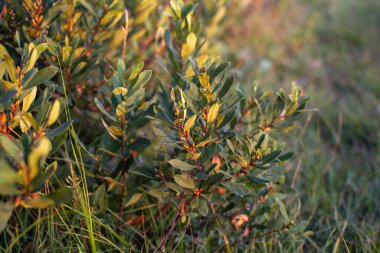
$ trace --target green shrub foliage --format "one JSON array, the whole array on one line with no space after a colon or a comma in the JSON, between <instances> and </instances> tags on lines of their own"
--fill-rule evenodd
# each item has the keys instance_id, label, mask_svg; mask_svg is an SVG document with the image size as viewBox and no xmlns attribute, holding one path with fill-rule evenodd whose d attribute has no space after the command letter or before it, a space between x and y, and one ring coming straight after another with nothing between
<instances>
[{"instance_id":1,"label":"green shrub foliage","mask_svg":"<svg viewBox=\"0 0 380 253\"><path fill-rule=\"evenodd\" d=\"M139 1L80 0L74 1L12 1L5 1L0 16L0 174L0 229L4 235L0 239L7 249L22 247L25 241L16 235L26 229L24 236L36 237L38 228L42 234L50 230L53 238L62 230L68 235L59 238L33 242L28 247L64 250L74 246L82 250L101 251L111 247L117 251L168 250L188 249L193 247L228 250L272 232L281 232L291 228L297 230L293 220L297 214L288 215L283 200L294 191L287 185L282 169L287 160L296 155L286 149L285 143L275 139L296 128L294 120L304 109L308 99L294 83L288 96L283 89L277 92L263 90L256 85L239 85L229 69L230 65L217 55L217 38L228 4L223 1L192 2L143 0ZM195 245L194 241L207 238L212 240Z\"/></svg>"}]
</instances>

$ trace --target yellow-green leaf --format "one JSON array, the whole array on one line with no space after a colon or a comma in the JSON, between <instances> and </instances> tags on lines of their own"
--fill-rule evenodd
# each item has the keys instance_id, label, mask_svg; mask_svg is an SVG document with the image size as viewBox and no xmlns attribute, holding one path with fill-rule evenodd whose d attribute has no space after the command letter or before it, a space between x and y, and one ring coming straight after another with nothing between
<instances>
[{"instance_id":1,"label":"yellow-green leaf","mask_svg":"<svg viewBox=\"0 0 380 253\"><path fill-rule=\"evenodd\" d=\"M31 126L36 126L36 124L32 114L30 113L26 113L21 116L20 117L20 127L22 131L23 132L24 132L28 131Z\"/></svg>"},{"instance_id":2,"label":"yellow-green leaf","mask_svg":"<svg viewBox=\"0 0 380 253\"><path fill-rule=\"evenodd\" d=\"M9 218L10 218L14 208L15 208L14 203L13 203L10 201L9 201L5 203L0 203L0 232L5 228L8 222Z\"/></svg>"},{"instance_id":3,"label":"yellow-green leaf","mask_svg":"<svg viewBox=\"0 0 380 253\"><path fill-rule=\"evenodd\" d=\"M172 159L167 162L175 168L186 171L189 170L191 170L196 167L195 166L182 161L178 159Z\"/></svg>"},{"instance_id":4,"label":"yellow-green leaf","mask_svg":"<svg viewBox=\"0 0 380 253\"><path fill-rule=\"evenodd\" d=\"M126 207L130 206L138 202L139 198L140 199L142 195L141 193L135 193L130 199L125 206Z\"/></svg>"},{"instance_id":5,"label":"yellow-green leaf","mask_svg":"<svg viewBox=\"0 0 380 253\"><path fill-rule=\"evenodd\" d=\"M55 204L54 200L51 199L43 196L38 196L40 197L34 198L21 204L26 208L46 208Z\"/></svg>"},{"instance_id":6,"label":"yellow-green leaf","mask_svg":"<svg viewBox=\"0 0 380 253\"><path fill-rule=\"evenodd\" d=\"M13 60L10 56L6 55L5 54L4 61L6 62L7 66L7 71L12 82L15 82L17 78L17 70Z\"/></svg>"},{"instance_id":7,"label":"yellow-green leaf","mask_svg":"<svg viewBox=\"0 0 380 253\"><path fill-rule=\"evenodd\" d=\"M37 146L33 147L28 157L29 175L29 179L31 180L35 178L39 172L40 170L40 165L43 164L51 149L51 143L47 137L41 137L37 142Z\"/></svg>"},{"instance_id":8,"label":"yellow-green leaf","mask_svg":"<svg viewBox=\"0 0 380 253\"><path fill-rule=\"evenodd\" d=\"M32 88L30 93L24 97L23 102L22 108L22 112L26 112L34 101L36 96L37 88L38 87L34 87Z\"/></svg>"},{"instance_id":9,"label":"yellow-green leaf","mask_svg":"<svg viewBox=\"0 0 380 253\"><path fill-rule=\"evenodd\" d=\"M185 188L194 189L195 187L195 182L191 178L187 178L187 176L185 175L174 175L174 179L176 183L180 186Z\"/></svg>"}]
</instances>

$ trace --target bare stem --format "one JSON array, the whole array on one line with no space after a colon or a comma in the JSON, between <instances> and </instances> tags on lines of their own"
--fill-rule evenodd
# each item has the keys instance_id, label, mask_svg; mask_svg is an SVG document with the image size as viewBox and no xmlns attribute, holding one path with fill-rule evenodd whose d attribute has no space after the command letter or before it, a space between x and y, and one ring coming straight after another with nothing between
<instances>
[{"instance_id":1,"label":"bare stem","mask_svg":"<svg viewBox=\"0 0 380 253\"><path fill-rule=\"evenodd\" d=\"M120 204L119 209L119 215L120 219L119 224L119 234L120 236L122 232L123 220L123 215L124 199L124 195L126 191L126 180L127 174L125 171L126 162L125 155L125 137L124 132L125 122L124 117L122 117L121 124L122 133L121 148L121 153L123 170L121 186L122 188Z\"/></svg>"},{"instance_id":2,"label":"bare stem","mask_svg":"<svg viewBox=\"0 0 380 253\"><path fill-rule=\"evenodd\" d=\"M177 225L178 219L180 215L181 208L183 200L181 197L181 200L177 208L176 214L172 224L168 232L165 237L160 243L158 247L154 250L154 253L156 253L165 248L165 246L176 225Z\"/></svg>"}]
</instances>

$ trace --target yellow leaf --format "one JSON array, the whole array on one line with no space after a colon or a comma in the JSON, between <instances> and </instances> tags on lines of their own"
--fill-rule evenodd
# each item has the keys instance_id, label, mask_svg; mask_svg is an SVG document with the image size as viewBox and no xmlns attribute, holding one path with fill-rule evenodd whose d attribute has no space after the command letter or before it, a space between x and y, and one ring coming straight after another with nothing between
<instances>
[{"instance_id":1,"label":"yellow leaf","mask_svg":"<svg viewBox=\"0 0 380 253\"><path fill-rule=\"evenodd\" d=\"M29 63L27 68L26 71L28 71L33 68L38 58L38 53L36 49L33 49L31 52L29 60Z\"/></svg>"},{"instance_id":2,"label":"yellow leaf","mask_svg":"<svg viewBox=\"0 0 380 253\"><path fill-rule=\"evenodd\" d=\"M218 103L216 103L212 105L209 110L207 117L207 123L211 123L212 122L217 118L219 111L219 109L220 107Z\"/></svg>"},{"instance_id":3,"label":"yellow leaf","mask_svg":"<svg viewBox=\"0 0 380 253\"><path fill-rule=\"evenodd\" d=\"M121 136L123 133L121 129L115 126L111 126L110 125L109 130L115 135Z\"/></svg>"},{"instance_id":4,"label":"yellow leaf","mask_svg":"<svg viewBox=\"0 0 380 253\"><path fill-rule=\"evenodd\" d=\"M205 73L201 73L198 77L201 85L202 85L202 87L207 89L210 90L211 90L211 88L209 80L209 76Z\"/></svg>"},{"instance_id":5,"label":"yellow leaf","mask_svg":"<svg viewBox=\"0 0 380 253\"><path fill-rule=\"evenodd\" d=\"M197 148L203 147L204 146L211 142L214 142L216 140L210 139L206 140L205 140L196 145Z\"/></svg>"},{"instance_id":6,"label":"yellow leaf","mask_svg":"<svg viewBox=\"0 0 380 253\"><path fill-rule=\"evenodd\" d=\"M183 46L181 52L182 57L185 58L186 58L192 54L195 49L196 45L197 39L196 35L194 33L191 33L187 36L186 40L186 42Z\"/></svg>"},{"instance_id":7,"label":"yellow leaf","mask_svg":"<svg viewBox=\"0 0 380 253\"><path fill-rule=\"evenodd\" d=\"M32 88L30 93L24 97L23 102L22 108L22 112L26 112L34 101L36 96L37 88L36 86Z\"/></svg>"},{"instance_id":8,"label":"yellow leaf","mask_svg":"<svg viewBox=\"0 0 380 253\"><path fill-rule=\"evenodd\" d=\"M196 118L197 118L197 115L192 115L194 116L190 117L190 119L188 119L184 127L184 131L188 133L189 133L191 128L194 126Z\"/></svg>"},{"instance_id":9,"label":"yellow leaf","mask_svg":"<svg viewBox=\"0 0 380 253\"><path fill-rule=\"evenodd\" d=\"M191 160L195 160L199 159L199 158L201 155L201 153L187 153L186 158Z\"/></svg>"},{"instance_id":10,"label":"yellow leaf","mask_svg":"<svg viewBox=\"0 0 380 253\"><path fill-rule=\"evenodd\" d=\"M109 24L107 27L109 28L113 26L122 18L124 11L122 10L110 10L112 11L108 11L106 15L102 18L101 22L101 26L103 26L107 24Z\"/></svg>"},{"instance_id":11,"label":"yellow leaf","mask_svg":"<svg viewBox=\"0 0 380 253\"><path fill-rule=\"evenodd\" d=\"M58 99L54 101L52 107L51 105L49 116L46 124L49 126L55 123L55 122L58 118L60 113L60 102Z\"/></svg>"},{"instance_id":12,"label":"yellow leaf","mask_svg":"<svg viewBox=\"0 0 380 253\"><path fill-rule=\"evenodd\" d=\"M127 103L124 101L122 102L117 106L116 110L116 114L119 118L120 117L124 116L127 112Z\"/></svg>"},{"instance_id":13,"label":"yellow leaf","mask_svg":"<svg viewBox=\"0 0 380 253\"><path fill-rule=\"evenodd\" d=\"M118 87L114 89L113 92L115 95L120 95L120 94L124 96L125 95L127 94L128 90L127 88L122 87Z\"/></svg>"},{"instance_id":14,"label":"yellow leaf","mask_svg":"<svg viewBox=\"0 0 380 253\"><path fill-rule=\"evenodd\" d=\"M236 157L238 162L242 167L247 168L249 164L248 165L248 161L242 156L237 154L235 155Z\"/></svg>"}]
</instances>

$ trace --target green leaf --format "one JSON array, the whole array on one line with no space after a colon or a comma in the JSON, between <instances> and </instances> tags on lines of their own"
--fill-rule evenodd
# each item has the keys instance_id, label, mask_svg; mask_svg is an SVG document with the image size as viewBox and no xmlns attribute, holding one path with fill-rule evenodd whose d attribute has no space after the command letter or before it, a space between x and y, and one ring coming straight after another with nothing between
<instances>
[{"instance_id":1,"label":"green leaf","mask_svg":"<svg viewBox=\"0 0 380 253\"><path fill-rule=\"evenodd\" d=\"M39 85L48 81L55 76L58 71L58 68L53 66L48 66L50 67L47 67L38 71L36 75L34 77L25 88L28 89Z\"/></svg>"},{"instance_id":2,"label":"green leaf","mask_svg":"<svg viewBox=\"0 0 380 253\"><path fill-rule=\"evenodd\" d=\"M228 182L223 184L228 190L238 196L242 197L246 195L250 192L248 188L245 186L241 184L232 182Z\"/></svg>"},{"instance_id":3,"label":"green leaf","mask_svg":"<svg viewBox=\"0 0 380 253\"><path fill-rule=\"evenodd\" d=\"M265 184L270 182L270 181L266 179L260 178L250 175L246 175L244 176L252 182L252 183L257 184Z\"/></svg>"},{"instance_id":4,"label":"green leaf","mask_svg":"<svg viewBox=\"0 0 380 253\"><path fill-rule=\"evenodd\" d=\"M0 98L0 104L2 104L6 103L11 100L14 96L18 94L18 91L16 90L10 90L6 92L4 92L4 93Z\"/></svg>"},{"instance_id":5,"label":"green leaf","mask_svg":"<svg viewBox=\"0 0 380 253\"><path fill-rule=\"evenodd\" d=\"M260 148L261 148L261 146L266 136L265 132L264 134L260 134L262 135L260 136L258 142L257 140L257 144L256 144L254 149L257 150Z\"/></svg>"},{"instance_id":6,"label":"green leaf","mask_svg":"<svg viewBox=\"0 0 380 253\"><path fill-rule=\"evenodd\" d=\"M223 127L229 123L235 118L236 114L236 110L231 110L233 111L229 111L224 117L222 121L218 127L218 129L222 128Z\"/></svg>"},{"instance_id":7,"label":"green leaf","mask_svg":"<svg viewBox=\"0 0 380 253\"><path fill-rule=\"evenodd\" d=\"M232 76L228 78L227 78L219 92L218 95L219 98L223 98L228 92L232 86L234 81L234 77Z\"/></svg>"},{"instance_id":8,"label":"green leaf","mask_svg":"<svg viewBox=\"0 0 380 253\"><path fill-rule=\"evenodd\" d=\"M99 213L103 213L107 210L108 206L108 197L106 191L106 187L104 183L97 188L93 194L93 203L95 207L96 213L101 214Z\"/></svg>"},{"instance_id":9,"label":"green leaf","mask_svg":"<svg viewBox=\"0 0 380 253\"><path fill-rule=\"evenodd\" d=\"M32 182L32 189L35 191L40 190L49 179L53 176L57 169L58 163L57 165L57 161L54 161L54 162L50 164L46 167L45 172L38 175Z\"/></svg>"},{"instance_id":10,"label":"green leaf","mask_svg":"<svg viewBox=\"0 0 380 253\"><path fill-rule=\"evenodd\" d=\"M195 187L195 181L190 178L189 179L187 175L174 175L174 179L176 183L182 187L190 189L194 189Z\"/></svg>"},{"instance_id":11,"label":"green leaf","mask_svg":"<svg viewBox=\"0 0 380 253\"><path fill-rule=\"evenodd\" d=\"M1 173L0 180L0 187L5 184L8 185L14 184L18 182L18 178L19 178L18 174L4 159L0 159L0 175Z\"/></svg>"},{"instance_id":12,"label":"green leaf","mask_svg":"<svg viewBox=\"0 0 380 253\"><path fill-rule=\"evenodd\" d=\"M21 84L22 87L26 87L29 83L35 76L38 72L38 69L37 68L33 68L31 69L25 73L22 79Z\"/></svg>"},{"instance_id":13,"label":"green leaf","mask_svg":"<svg viewBox=\"0 0 380 253\"><path fill-rule=\"evenodd\" d=\"M169 182L165 182L165 185L170 189L176 192L177 193L181 194L183 192L183 188L178 185L178 184L171 182L167 181Z\"/></svg>"},{"instance_id":14,"label":"green leaf","mask_svg":"<svg viewBox=\"0 0 380 253\"><path fill-rule=\"evenodd\" d=\"M167 162L175 168L185 171L191 170L195 168L195 166L193 165L191 165L187 163L177 159L172 159Z\"/></svg>"},{"instance_id":15,"label":"green leaf","mask_svg":"<svg viewBox=\"0 0 380 253\"><path fill-rule=\"evenodd\" d=\"M201 188L207 188L212 186L219 182L221 182L224 176L223 174L219 173L220 174L216 174L212 175L205 181L204 182L201 186Z\"/></svg>"},{"instance_id":16,"label":"green leaf","mask_svg":"<svg viewBox=\"0 0 380 253\"><path fill-rule=\"evenodd\" d=\"M266 164L272 161L279 156L282 152L281 150L276 150L278 151L274 151L266 156L262 159L261 164Z\"/></svg>"},{"instance_id":17,"label":"green leaf","mask_svg":"<svg viewBox=\"0 0 380 253\"><path fill-rule=\"evenodd\" d=\"M213 79L222 72L228 67L230 66L230 63L228 62L223 62L225 63L221 63L212 73L212 77L213 77L210 81L212 84Z\"/></svg>"},{"instance_id":18,"label":"green leaf","mask_svg":"<svg viewBox=\"0 0 380 253\"><path fill-rule=\"evenodd\" d=\"M143 138L138 138L136 141L128 145L127 148L131 150L135 150L134 151L142 149L147 147L151 145L151 141L149 139Z\"/></svg>"},{"instance_id":19,"label":"green leaf","mask_svg":"<svg viewBox=\"0 0 380 253\"><path fill-rule=\"evenodd\" d=\"M45 196L48 198L54 201L55 206L57 206L70 202L73 196L73 193L71 189L65 188L61 188Z\"/></svg>"},{"instance_id":20,"label":"green leaf","mask_svg":"<svg viewBox=\"0 0 380 253\"><path fill-rule=\"evenodd\" d=\"M0 203L0 232L2 232L6 226L12 214L13 210L15 207L13 203L9 201L9 202L4 203Z\"/></svg>"},{"instance_id":21,"label":"green leaf","mask_svg":"<svg viewBox=\"0 0 380 253\"><path fill-rule=\"evenodd\" d=\"M89 3L85 0L79 0L80 4L82 4L93 16L97 17L97 14L92 5L92 4Z\"/></svg>"},{"instance_id":22,"label":"green leaf","mask_svg":"<svg viewBox=\"0 0 380 253\"><path fill-rule=\"evenodd\" d=\"M203 198L199 198L199 204L198 208L199 214L200 214L205 217L208 215L209 210L208 206L208 202L204 199Z\"/></svg>"},{"instance_id":23,"label":"green leaf","mask_svg":"<svg viewBox=\"0 0 380 253\"><path fill-rule=\"evenodd\" d=\"M131 169L130 168L129 172L134 174L138 175L151 179L156 179L157 181L156 174L153 168L143 167L136 167Z\"/></svg>"},{"instance_id":24,"label":"green leaf","mask_svg":"<svg viewBox=\"0 0 380 253\"><path fill-rule=\"evenodd\" d=\"M161 199L170 195L170 192L166 192L162 190L158 189L152 189L147 192L147 193L152 196L158 199Z\"/></svg>"},{"instance_id":25,"label":"green leaf","mask_svg":"<svg viewBox=\"0 0 380 253\"><path fill-rule=\"evenodd\" d=\"M275 197L275 200L277 204L281 215L284 219L288 221L289 219L285 206L280 200L279 198Z\"/></svg>"},{"instance_id":26,"label":"green leaf","mask_svg":"<svg viewBox=\"0 0 380 253\"><path fill-rule=\"evenodd\" d=\"M114 122L118 122L117 121L115 117L110 115L106 110L103 105L98 98L94 98L95 103L99 110L110 119Z\"/></svg>"},{"instance_id":27,"label":"green leaf","mask_svg":"<svg viewBox=\"0 0 380 253\"><path fill-rule=\"evenodd\" d=\"M1 134L0 137L0 142L6 153L10 156L16 161L19 161L21 158L22 160L22 155L21 151L17 146L10 138L6 136Z\"/></svg>"},{"instance_id":28,"label":"green leaf","mask_svg":"<svg viewBox=\"0 0 380 253\"><path fill-rule=\"evenodd\" d=\"M69 121L68 121L53 129L48 131L46 135L47 136L50 138L52 138L65 132L70 126L73 121L71 120Z\"/></svg>"},{"instance_id":29,"label":"green leaf","mask_svg":"<svg viewBox=\"0 0 380 253\"><path fill-rule=\"evenodd\" d=\"M293 152L289 152L283 155L278 157L277 159L282 162L290 159L295 156L295 153Z\"/></svg>"},{"instance_id":30,"label":"green leaf","mask_svg":"<svg viewBox=\"0 0 380 253\"><path fill-rule=\"evenodd\" d=\"M146 70L141 72L137 81L135 85L138 89L138 87L143 87L151 78L152 74L152 70Z\"/></svg>"},{"instance_id":31,"label":"green leaf","mask_svg":"<svg viewBox=\"0 0 380 253\"><path fill-rule=\"evenodd\" d=\"M235 154L235 151L232 143L227 137L226 139L227 145L228 145L231 151Z\"/></svg>"}]
</instances>

